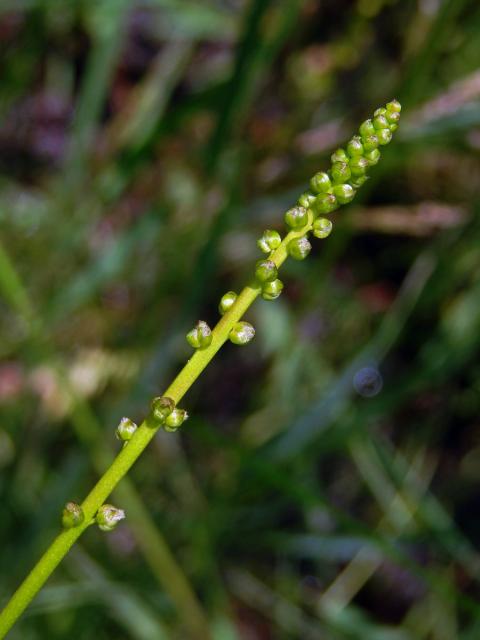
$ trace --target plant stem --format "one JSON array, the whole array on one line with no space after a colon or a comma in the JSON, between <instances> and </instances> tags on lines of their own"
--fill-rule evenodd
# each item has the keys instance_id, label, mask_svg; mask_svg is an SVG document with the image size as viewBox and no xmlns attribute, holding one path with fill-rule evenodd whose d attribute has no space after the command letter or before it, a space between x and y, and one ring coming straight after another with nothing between
<instances>
[{"instance_id":1,"label":"plant stem","mask_svg":"<svg viewBox=\"0 0 480 640\"><path fill-rule=\"evenodd\" d=\"M124 478L123 484L115 490L118 498L131 517L131 527L140 550L158 581L170 598L191 638L206 640L211 637L206 617L194 592L181 568L177 563L164 537L155 525L150 514L129 478ZM71 422L78 439L88 446L93 464L99 474L111 463L113 456L108 446L98 440L102 434L101 426L88 403L77 395L68 380L67 372L56 360L54 351L45 327L39 315L35 313L28 294L9 256L0 241L0 291L25 323L28 330L30 340L47 360L52 361L59 385L72 401Z\"/></svg>"},{"instance_id":2,"label":"plant stem","mask_svg":"<svg viewBox=\"0 0 480 640\"><path fill-rule=\"evenodd\" d=\"M0 639L3 638L38 592L51 574L68 552L75 542L93 521L98 510L116 486L125 475L155 435L159 427L152 424L147 417L140 426L126 447L120 451L110 466L85 499L82 505L86 520L82 525L63 531L53 542L12 597L0 614ZM182 398L222 346L228 339L231 330L262 291L259 285L253 283L243 289L232 308L223 316L212 331L212 341L209 347L195 352L193 356L185 365L163 395L170 397L177 404ZM289 232L280 245L269 258L279 268L288 256L287 245L291 239L305 235L312 227L312 219L309 213L309 221L303 228Z\"/></svg>"}]
</instances>

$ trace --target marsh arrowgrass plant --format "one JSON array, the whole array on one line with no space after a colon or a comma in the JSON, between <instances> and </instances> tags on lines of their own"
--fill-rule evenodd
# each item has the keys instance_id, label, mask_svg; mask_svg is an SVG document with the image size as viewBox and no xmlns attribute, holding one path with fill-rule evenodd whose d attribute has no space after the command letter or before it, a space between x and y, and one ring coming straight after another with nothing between
<instances>
[{"instance_id":1,"label":"marsh arrowgrass plant","mask_svg":"<svg viewBox=\"0 0 480 640\"><path fill-rule=\"evenodd\" d=\"M332 221L325 217L353 200L357 190L366 182L368 169L378 163L380 156L379 147L388 144L397 128L401 110L400 102L393 100L384 107L376 110L372 118L362 123L358 134L351 139L345 149L338 149L332 154L330 170L316 173L310 181L310 189L300 196L295 206L287 211L284 218L288 231L283 238L277 230L266 230L256 244L265 256L256 263L253 280L238 295L230 290L221 299L219 305L220 320L212 330L204 320L199 321L185 338L196 351L161 397L153 398L149 414L139 427L128 418L122 418L116 430L116 435L124 444L115 459L81 504L70 502L66 504L61 515L62 530L9 601L0 615L0 638L4 637L76 541L88 527L95 524L103 531L112 531L125 517L125 512L119 507L104 503L111 492L129 470L160 428L170 432L177 431L188 418L187 411L177 405L226 341L230 341L237 345L246 345L255 337L255 328L241 318L259 295L266 300L274 300L282 294L283 284L278 277L279 268L288 257L298 260L306 259L311 250L310 235L320 239L326 238L332 230Z\"/></svg>"}]
</instances>

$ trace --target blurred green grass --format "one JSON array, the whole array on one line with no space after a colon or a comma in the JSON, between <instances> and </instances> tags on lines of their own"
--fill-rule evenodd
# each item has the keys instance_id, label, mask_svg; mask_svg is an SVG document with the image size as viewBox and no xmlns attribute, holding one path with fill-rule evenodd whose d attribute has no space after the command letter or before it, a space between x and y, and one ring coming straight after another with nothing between
<instances>
[{"instance_id":1,"label":"blurred green grass","mask_svg":"<svg viewBox=\"0 0 480 640\"><path fill-rule=\"evenodd\" d=\"M480 297L479 293L480 89L478 62L480 8L475 1L316 0L177 1L3 1L0 5L0 329L1 333L0 394L0 599L7 598L55 532L63 502L83 497L115 449L114 428L123 414L141 420L150 398L161 390L190 353L183 337L198 317L214 324L220 295L243 284L257 255L255 240L265 228L281 227L282 213L305 187L306 181L372 110L394 96L404 103L402 128L360 195L363 200L334 220L334 233L303 263L285 264L286 293L275 303L260 302L248 313L258 333L248 350L226 347L185 399L191 418L179 437L161 433L115 497L127 510L127 523L107 537L91 531L58 571L10 637L24 640L74 638L279 638L475 640L479 635L479 381Z\"/></svg>"}]
</instances>

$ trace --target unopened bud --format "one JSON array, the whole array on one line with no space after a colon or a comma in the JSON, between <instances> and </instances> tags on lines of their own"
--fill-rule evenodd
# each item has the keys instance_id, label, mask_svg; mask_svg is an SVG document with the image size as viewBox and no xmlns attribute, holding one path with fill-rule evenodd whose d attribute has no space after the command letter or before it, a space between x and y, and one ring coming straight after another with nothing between
<instances>
[{"instance_id":1,"label":"unopened bud","mask_svg":"<svg viewBox=\"0 0 480 640\"><path fill-rule=\"evenodd\" d=\"M193 348L198 349L204 349L211 345L212 339L212 332L208 324L205 321L199 320L196 325L186 336L186 340Z\"/></svg>"},{"instance_id":2,"label":"unopened bud","mask_svg":"<svg viewBox=\"0 0 480 640\"><path fill-rule=\"evenodd\" d=\"M257 246L265 253L270 253L279 247L281 243L281 236L277 231L273 230L265 230L263 234L257 242Z\"/></svg>"},{"instance_id":3,"label":"unopened bud","mask_svg":"<svg viewBox=\"0 0 480 640\"><path fill-rule=\"evenodd\" d=\"M187 411L179 408L175 408L172 412L166 419L163 427L165 431L173 432L177 430L189 417Z\"/></svg>"},{"instance_id":4,"label":"unopened bud","mask_svg":"<svg viewBox=\"0 0 480 640\"><path fill-rule=\"evenodd\" d=\"M83 510L81 506L76 503L72 502L68 502L65 506L62 513L62 524L65 529L68 529L76 527L82 524L85 518Z\"/></svg>"},{"instance_id":5,"label":"unopened bud","mask_svg":"<svg viewBox=\"0 0 480 640\"><path fill-rule=\"evenodd\" d=\"M295 238L290 241L287 246L287 250L290 256L296 260L302 260L306 258L310 252L312 247L307 237L305 236L299 238Z\"/></svg>"},{"instance_id":6,"label":"unopened bud","mask_svg":"<svg viewBox=\"0 0 480 640\"><path fill-rule=\"evenodd\" d=\"M126 442L130 440L137 429L137 425L133 421L127 417L123 417L120 422L116 430L116 437L120 440Z\"/></svg>"},{"instance_id":7,"label":"unopened bud","mask_svg":"<svg viewBox=\"0 0 480 640\"><path fill-rule=\"evenodd\" d=\"M103 504L98 511L95 519L99 527L103 531L110 531L114 529L120 521L125 518L125 514L124 510L120 509L108 504Z\"/></svg>"},{"instance_id":8,"label":"unopened bud","mask_svg":"<svg viewBox=\"0 0 480 640\"><path fill-rule=\"evenodd\" d=\"M168 415L174 410L175 406L174 400L168 397L163 396L154 398L151 404L152 412L154 418L162 423L163 423Z\"/></svg>"},{"instance_id":9,"label":"unopened bud","mask_svg":"<svg viewBox=\"0 0 480 640\"><path fill-rule=\"evenodd\" d=\"M278 271L275 263L271 260L265 259L267 260L261 260L256 263L255 276L257 280L261 283L272 281L276 279Z\"/></svg>"},{"instance_id":10,"label":"unopened bud","mask_svg":"<svg viewBox=\"0 0 480 640\"><path fill-rule=\"evenodd\" d=\"M264 300L274 300L279 297L284 287L283 283L279 278L271 282L264 283L262 287L262 291L261 295Z\"/></svg>"},{"instance_id":11,"label":"unopened bud","mask_svg":"<svg viewBox=\"0 0 480 640\"><path fill-rule=\"evenodd\" d=\"M231 342L237 345L245 345L250 342L253 338L255 334L255 329L249 322L241 321L237 322L231 330L229 336Z\"/></svg>"},{"instance_id":12,"label":"unopened bud","mask_svg":"<svg viewBox=\"0 0 480 640\"><path fill-rule=\"evenodd\" d=\"M237 294L233 291L229 291L223 295L220 301L219 306L219 311L222 316L232 307L235 302L237 298Z\"/></svg>"},{"instance_id":13,"label":"unopened bud","mask_svg":"<svg viewBox=\"0 0 480 640\"><path fill-rule=\"evenodd\" d=\"M313 235L317 238L323 239L329 236L331 232L333 227L332 223L329 219L325 218L317 218L313 225Z\"/></svg>"}]
</instances>

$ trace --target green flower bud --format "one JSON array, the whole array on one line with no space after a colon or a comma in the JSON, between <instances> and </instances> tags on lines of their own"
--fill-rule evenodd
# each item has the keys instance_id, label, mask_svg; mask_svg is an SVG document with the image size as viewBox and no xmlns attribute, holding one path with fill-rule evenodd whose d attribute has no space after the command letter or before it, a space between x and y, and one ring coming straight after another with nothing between
<instances>
[{"instance_id":1,"label":"green flower bud","mask_svg":"<svg viewBox=\"0 0 480 640\"><path fill-rule=\"evenodd\" d=\"M253 338L255 334L255 330L253 326L247 322L241 321L237 322L231 330L229 336L231 342L237 345L245 345L250 342Z\"/></svg>"},{"instance_id":2,"label":"green flower bud","mask_svg":"<svg viewBox=\"0 0 480 640\"><path fill-rule=\"evenodd\" d=\"M394 113L394 112L399 113L400 113L402 108L400 102L399 104L398 100L395 99L388 103L387 102L386 108L387 112Z\"/></svg>"},{"instance_id":3,"label":"green flower bud","mask_svg":"<svg viewBox=\"0 0 480 640\"><path fill-rule=\"evenodd\" d=\"M350 181L351 185L356 189L360 188L369 178L365 175L361 176L359 176L354 178Z\"/></svg>"},{"instance_id":4,"label":"green flower bud","mask_svg":"<svg viewBox=\"0 0 480 640\"><path fill-rule=\"evenodd\" d=\"M351 172L349 166L346 162L337 162L332 165L331 172L332 177L335 183L343 183L347 181L351 176Z\"/></svg>"},{"instance_id":5,"label":"green flower bud","mask_svg":"<svg viewBox=\"0 0 480 640\"><path fill-rule=\"evenodd\" d=\"M352 201L355 195L355 191L351 185L347 183L335 185L333 189L333 193L337 199L340 204L346 204Z\"/></svg>"},{"instance_id":6,"label":"green flower bud","mask_svg":"<svg viewBox=\"0 0 480 640\"><path fill-rule=\"evenodd\" d=\"M198 349L204 349L211 345L212 339L212 332L208 324L205 321L199 320L196 325L186 336L187 341L193 348Z\"/></svg>"},{"instance_id":7,"label":"green flower bud","mask_svg":"<svg viewBox=\"0 0 480 640\"><path fill-rule=\"evenodd\" d=\"M285 214L284 218L286 225L294 229L302 227L306 225L308 221L308 217L307 210L303 207L294 207L288 210Z\"/></svg>"},{"instance_id":8,"label":"green flower bud","mask_svg":"<svg viewBox=\"0 0 480 640\"><path fill-rule=\"evenodd\" d=\"M347 146L347 153L350 157L361 156L364 152L364 148L360 136L354 136L349 142Z\"/></svg>"},{"instance_id":9,"label":"green flower bud","mask_svg":"<svg viewBox=\"0 0 480 640\"><path fill-rule=\"evenodd\" d=\"M330 178L326 172L318 172L311 178L310 183L311 189L315 194L327 192L331 186L331 182Z\"/></svg>"},{"instance_id":10,"label":"green flower bud","mask_svg":"<svg viewBox=\"0 0 480 640\"><path fill-rule=\"evenodd\" d=\"M374 127L375 127L377 135L378 135L378 131L383 129L387 129L389 128L389 124L385 116L383 115L379 115L374 118L373 123Z\"/></svg>"},{"instance_id":11,"label":"green flower bud","mask_svg":"<svg viewBox=\"0 0 480 640\"><path fill-rule=\"evenodd\" d=\"M387 110L386 108L380 107L382 108L377 108L374 113L374 117L385 116L386 116Z\"/></svg>"},{"instance_id":12,"label":"green flower bud","mask_svg":"<svg viewBox=\"0 0 480 640\"><path fill-rule=\"evenodd\" d=\"M378 139L380 145L385 145L389 143L391 141L392 137L392 133L390 129L390 128L386 129L382 129L377 132Z\"/></svg>"},{"instance_id":13,"label":"green flower bud","mask_svg":"<svg viewBox=\"0 0 480 640\"><path fill-rule=\"evenodd\" d=\"M183 409L175 408L170 415L166 418L165 423L163 427L165 431L172 432L176 431L189 417L187 412Z\"/></svg>"},{"instance_id":14,"label":"green flower bud","mask_svg":"<svg viewBox=\"0 0 480 640\"><path fill-rule=\"evenodd\" d=\"M279 278L271 282L264 283L262 287L262 292L261 294L263 299L268 300L273 300L279 297L284 287L283 283Z\"/></svg>"},{"instance_id":15,"label":"green flower bud","mask_svg":"<svg viewBox=\"0 0 480 640\"><path fill-rule=\"evenodd\" d=\"M302 260L306 258L310 252L312 247L307 237L303 235L303 237L293 239L289 242L287 246L287 250L290 256L296 260Z\"/></svg>"},{"instance_id":16,"label":"green flower bud","mask_svg":"<svg viewBox=\"0 0 480 640\"><path fill-rule=\"evenodd\" d=\"M391 128L392 123L393 124L397 126L401 116L399 112L388 112L388 110L385 116Z\"/></svg>"},{"instance_id":17,"label":"green flower bud","mask_svg":"<svg viewBox=\"0 0 480 640\"><path fill-rule=\"evenodd\" d=\"M316 215L326 214L331 213L337 209L339 205L335 196L333 193L328 193L324 194L320 194L316 199L312 206L312 209Z\"/></svg>"},{"instance_id":18,"label":"green flower bud","mask_svg":"<svg viewBox=\"0 0 480 640\"><path fill-rule=\"evenodd\" d=\"M81 506L76 503L72 502L68 502L65 506L62 512L62 526L66 529L74 528L80 525L84 522L85 518L83 510Z\"/></svg>"},{"instance_id":19,"label":"green flower bud","mask_svg":"<svg viewBox=\"0 0 480 640\"><path fill-rule=\"evenodd\" d=\"M112 531L117 526L119 522L125 518L125 514L124 510L120 509L108 504L103 504L99 509L96 515L95 519L99 527L103 531Z\"/></svg>"},{"instance_id":20,"label":"green flower bud","mask_svg":"<svg viewBox=\"0 0 480 640\"><path fill-rule=\"evenodd\" d=\"M368 160L362 156L358 156L351 159L349 164L352 176L356 177L363 176L366 172L369 165Z\"/></svg>"},{"instance_id":21,"label":"green flower bud","mask_svg":"<svg viewBox=\"0 0 480 640\"><path fill-rule=\"evenodd\" d=\"M275 263L271 260L261 260L256 263L255 276L258 281L262 283L275 280L278 274L278 271Z\"/></svg>"},{"instance_id":22,"label":"green flower bud","mask_svg":"<svg viewBox=\"0 0 480 640\"><path fill-rule=\"evenodd\" d=\"M298 198L297 203L301 206L307 209L308 209L315 198L315 194L310 191L306 191Z\"/></svg>"},{"instance_id":23,"label":"green flower bud","mask_svg":"<svg viewBox=\"0 0 480 640\"><path fill-rule=\"evenodd\" d=\"M390 124L390 128L389 126L391 132L393 133L398 129L398 125L396 124Z\"/></svg>"},{"instance_id":24,"label":"green flower bud","mask_svg":"<svg viewBox=\"0 0 480 640\"><path fill-rule=\"evenodd\" d=\"M363 122L360 126L359 131L362 138L367 137L371 135L375 135L376 131L376 130L371 119L367 119L367 120Z\"/></svg>"},{"instance_id":25,"label":"green flower bud","mask_svg":"<svg viewBox=\"0 0 480 640\"><path fill-rule=\"evenodd\" d=\"M365 158L370 166L373 166L377 164L381 156L379 149L375 149L370 152L365 154Z\"/></svg>"},{"instance_id":26,"label":"green flower bud","mask_svg":"<svg viewBox=\"0 0 480 640\"><path fill-rule=\"evenodd\" d=\"M232 307L235 302L237 298L237 294L233 291L229 291L223 295L220 301L219 306L219 311L222 316Z\"/></svg>"},{"instance_id":27,"label":"green flower bud","mask_svg":"<svg viewBox=\"0 0 480 640\"><path fill-rule=\"evenodd\" d=\"M344 162L348 162L348 156L343 148L338 148L331 156L331 162L333 163Z\"/></svg>"},{"instance_id":28,"label":"green flower bud","mask_svg":"<svg viewBox=\"0 0 480 640\"><path fill-rule=\"evenodd\" d=\"M152 414L155 419L163 423L170 413L174 410L175 406L174 400L168 397L163 396L161 397L157 397L153 399L151 404Z\"/></svg>"},{"instance_id":29,"label":"green flower bud","mask_svg":"<svg viewBox=\"0 0 480 640\"><path fill-rule=\"evenodd\" d=\"M313 235L317 238L323 239L330 235L333 227L332 223L329 219L325 218L317 218L313 224Z\"/></svg>"},{"instance_id":30,"label":"green flower bud","mask_svg":"<svg viewBox=\"0 0 480 640\"><path fill-rule=\"evenodd\" d=\"M257 246L265 253L270 253L277 248L281 243L281 236L277 231L273 230L265 230L261 238L257 242ZM313 193L312 198L314 199Z\"/></svg>"},{"instance_id":31,"label":"green flower bud","mask_svg":"<svg viewBox=\"0 0 480 640\"><path fill-rule=\"evenodd\" d=\"M137 425L133 421L127 417L123 417L118 425L115 433L117 438L122 441L126 442L130 440L137 429Z\"/></svg>"},{"instance_id":32,"label":"green flower bud","mask_svg":"<svg viewBox=\"0 0 480 640\"><path fill-rule=\"evenodd\" d=\"M364 138L363 137L363 142L364 152L367 153L378 147L379 143L378 136L376 135L371 135Z\"/></svg>"}]
</instances>

